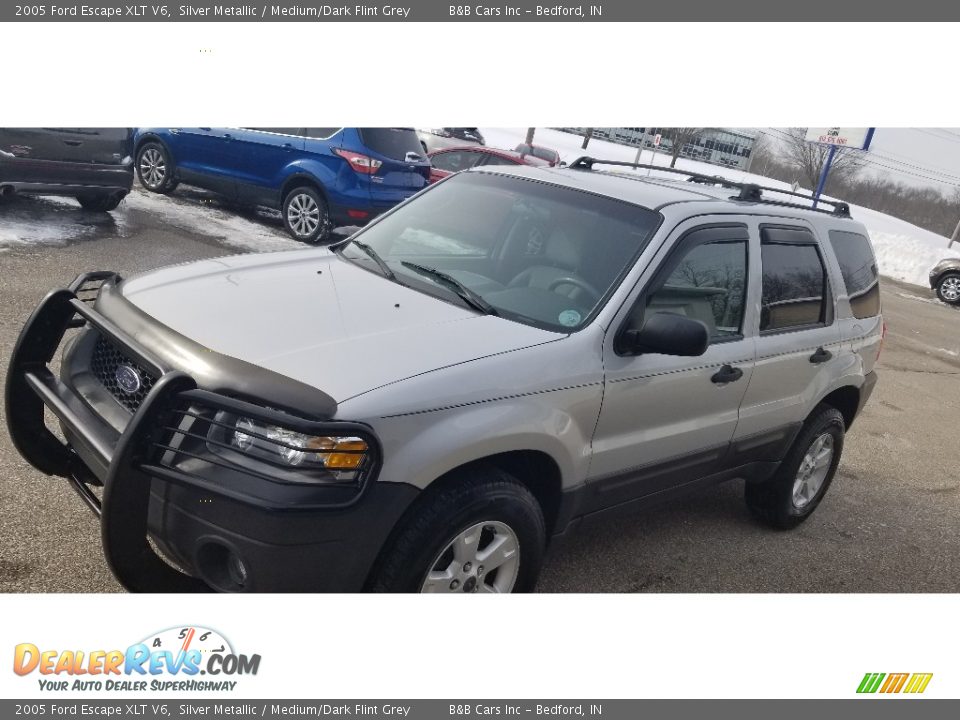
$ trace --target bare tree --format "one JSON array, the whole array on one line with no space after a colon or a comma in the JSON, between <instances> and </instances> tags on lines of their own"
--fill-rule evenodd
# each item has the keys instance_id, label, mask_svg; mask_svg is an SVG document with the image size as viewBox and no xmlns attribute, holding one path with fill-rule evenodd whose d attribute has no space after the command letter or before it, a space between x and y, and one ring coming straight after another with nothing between
<instances>
[{"instance_id":1,"label":"bare tree","mask_svg":"<svg viewBox=\"0 0 960 720\"><path fill-rule=\"evenodd\" d=\"M532 145L536 128L531 127L527 129L525 140L526 145Z\"/></svg>"},{"instance_id":2,"label":"bare tree","mask_svg":"<svg viewBox=\"0 0 960 720\"><path fill-rule=\"evenodd\" d=\"M684 146L697 140L708 128L662 128L659 132L671 140L671 160L670 167L674 168Z\"/></svg>"},{"instance_id":3,"label":"bare tree","mask_svg":"<svg viewBox=\"0 0 960 720\"><path fill-rule=\"evenodd\" d=\"M586 128L584 134L584 139L581 148L586 149L588 145L589 141L593 137L594 128Z\"/></svg>"},{"instance_id":4,"label":"bare tree","mask_svg":"<svg viewBox=\"0 0 960 720\"><path fill-rule=\"evenodd\" d=\"M805 138L806 128L789 128L784 133L782 142L784 159L795 168L802 183L806 183L810 189L816 189L820 175L827 160L830 150L830 146L808 142ZM853 179L863 167L863 160L858 152L849 148L837 147L831 169L831 179L838 181L847 181Z\"/></svg>"}]
</instances>

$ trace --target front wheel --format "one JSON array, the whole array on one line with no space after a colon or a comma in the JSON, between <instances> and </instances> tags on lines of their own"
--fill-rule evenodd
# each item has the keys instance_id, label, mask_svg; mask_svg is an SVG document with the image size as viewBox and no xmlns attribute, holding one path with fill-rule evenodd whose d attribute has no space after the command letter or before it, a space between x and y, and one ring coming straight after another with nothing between
<instances>
[{"instance_id":1,"label":"front wheel","mask_svg":"<svg viewBox=\"0 0 960 720\"><path fill-rule=\"evenodd\" d=\"M937 284L936 291L938 298L943 302L954 305L960 304L960 273L955 273L951 272L944 275L940 278Z\"/></svg>"},{"instance_id":2,"label":"front wheel","mask_svg":"<svg viewBox=\"0 0 960 720\"><path fill-rule=\"evenodd\" d=\"M326 202L317 190L308 186L300 186L288 192L283 201L282 212L284 224L288 232L294 239L309 243L317 243L322 242L328 238L332 227Z\"/></svg>"},{"instance_id":3,"label":"front wheel","mask_svg":"<svg viewBox=\"0 0 960 720\"><path fill-rule=\"evenodd\" d=\"M141 147L137 154L136 170L140 183L148 190L156 193L167 194L173 191L179 183L175 178L171 159L165 147L157 142L148 142Z\"/></svg>"},{"instance_id":4,"label":"front wheel","mask_svg":"<svg viewBox=\"0 0 960 720\"><path fill-rule=\"evenodd\" d=\"M126 192L115 192L111 193L89 193L78 195L76 199L84 210L96 212L108 212L117 208L126 195Z\"/></svg>"},{"instance_id":5,"label":"front wheel","mask_svg":"<svg viewBox=\"0 0 960 720\"><path fill-rule=\"evenodd\" d=\"M441 490L425 497L421 504L406 521L385 551L370 588L380 592L462 593L495 593L528 592L533 590L542 564L546 541L546 527L541 507L529 490L512 476L492 466L483 465L463 472Z\"/></svg>"},{"instance_id":6,"label":"front wheel","mask_svg":"<svg viewBox=\"0 0 960 720\"><path fill-rule=\"evenodd\" d=\"M765 482L746 484L745 497L748 508L755 517L766 524L779 529L792 529L811 516L825 495L836 472L844 442L845 423L841 413L833 407L821 405L810 416L774 476Z\"/></svg>"}]
</instances>

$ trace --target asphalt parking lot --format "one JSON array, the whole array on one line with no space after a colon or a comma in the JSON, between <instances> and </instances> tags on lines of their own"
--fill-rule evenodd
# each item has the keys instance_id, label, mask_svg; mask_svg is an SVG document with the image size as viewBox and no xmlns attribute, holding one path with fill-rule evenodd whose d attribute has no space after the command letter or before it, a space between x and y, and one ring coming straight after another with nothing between
<instances>
[{"instance_id":1,"label":"asphalt parking lot","mask_svg":"<svg viewBox=\"0 0 960 720\"><path fill-rule=\"evenodd\" d=\"M960 413L960 311L940 304L929 290L886 280L882 291L888 334L879 366L880 382L870 403L848 436L839 474L816 514L798 529L785 534L760 527L751 520L742 501L742 484L736 481L582 533L551 555L539 587L546 592L960 592L960 487L955 419ZM80 270L111 269L127 275L169 264L251 250L302 247L285 237L277 215L223 207L204 193L182 190L173 198L153 197L136 190L111 218L82 212L73 201L17 198L0 206L0 267L4 292L0 310L0 357L8 358L22 324L46 290L67 284ZM4 420L0 423L0 592L119 592L102 558L97 523L65 482L34 472L12 448Z\"/></svg>"}]
</instances>

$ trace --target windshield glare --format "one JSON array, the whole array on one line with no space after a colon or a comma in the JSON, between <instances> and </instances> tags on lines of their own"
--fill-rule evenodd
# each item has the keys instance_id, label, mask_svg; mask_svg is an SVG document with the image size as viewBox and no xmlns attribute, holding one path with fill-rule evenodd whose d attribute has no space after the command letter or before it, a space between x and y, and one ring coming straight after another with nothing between
<instances>
[{"instance_id":1,"label":"windshield glare","mask_svg":"<svg viewBox=\"0 0 960 720\"><path fill-rule=\"evenodd\" d=\"M551 330L570 333L586 324L646 245L660 218L658 213L628 203L522 178L485 173L460 173L399 208L355 237L373 249L404 284L461 303L450 286L410 269L411 263L439 270L475 292L502 317ZM341 251L352 261L378 271L370 255L348 243Z\"/></svg>"}]
</instances>

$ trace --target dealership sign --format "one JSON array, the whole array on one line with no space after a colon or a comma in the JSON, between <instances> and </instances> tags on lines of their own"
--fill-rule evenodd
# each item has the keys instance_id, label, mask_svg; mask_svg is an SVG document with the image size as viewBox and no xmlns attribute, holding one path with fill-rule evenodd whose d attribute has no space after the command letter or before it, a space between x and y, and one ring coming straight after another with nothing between
<instances>
[{"instance_id":1,"label":"dealership sign","mask_svg":"<svg viewBox=\"0 0 960 720\"><path fill-rule=\"evenodd\" d=\"M834 127L832 128L808 128L805 139L809 142L858 149L867 149L872 135L869 128L844 128Z\"/></svg>"}]
</instances>

